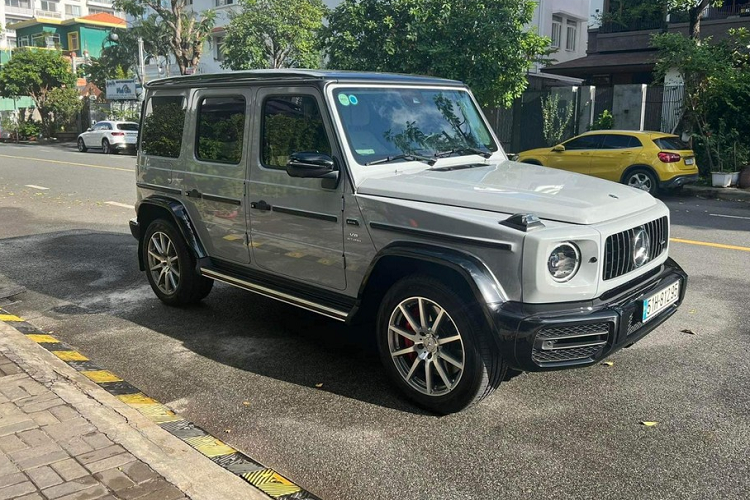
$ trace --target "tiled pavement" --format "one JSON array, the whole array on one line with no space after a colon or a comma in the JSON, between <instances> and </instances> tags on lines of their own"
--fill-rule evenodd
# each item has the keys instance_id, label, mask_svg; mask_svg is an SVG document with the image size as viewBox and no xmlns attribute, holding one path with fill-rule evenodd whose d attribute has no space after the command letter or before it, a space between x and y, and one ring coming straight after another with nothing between
<instances>
[{"instance_id":1,"label":"tiled pavement","mask_svg":"<svg viewBox=\"0 0 750 500\"><path fill-rule=\"evenodd\" d=\"M8 499L27 500L37 499L88 500L100 499L179 500L188 498L185 494L104 434L72 407L43 385L33 379L16 364L0 354L0 464L0 500Z\"/></svg>"}]
</instances>

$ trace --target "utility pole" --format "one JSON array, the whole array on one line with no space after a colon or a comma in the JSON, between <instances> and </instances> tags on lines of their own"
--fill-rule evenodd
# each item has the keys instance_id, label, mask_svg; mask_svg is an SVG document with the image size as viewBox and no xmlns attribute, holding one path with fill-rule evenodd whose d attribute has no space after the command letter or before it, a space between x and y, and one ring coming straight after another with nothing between
<instances>
[{"instance_id":1,"label":"utility pole","mask_svg":"<svg viewBox=\"0 0 750 500\"><path fill-rule=\"evenodd\" d=\"M145 73L144 47L144 45L142 37L138 37L138 50L139 64L141 76L141 85L145 84L146 80Z\"/></svg>"}]
</instances>

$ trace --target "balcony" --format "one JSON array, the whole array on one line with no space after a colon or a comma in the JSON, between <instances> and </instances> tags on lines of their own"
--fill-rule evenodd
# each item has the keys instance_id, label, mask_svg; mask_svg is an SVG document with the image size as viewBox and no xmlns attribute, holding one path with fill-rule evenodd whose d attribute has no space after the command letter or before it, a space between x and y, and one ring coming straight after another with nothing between
<instances>
[{"instance_id":1,"label":"balcony","mask_svg":"<svg viewBox=\"0 0 750 500\"><path fill-rule=\"evenodd\" d=\"M17 15L32 17L34 14L34 10L30 8L22 7L18 7L6 5L5 10L6 14L10 14Z\"/></svg>"},{"instance_id":2,"label":"balcony","mask_svg":"<svg viewBox=\"0 0 750 500\"><path fill-rule=\"evenodd\" d=\"M113 0L87 0L87 5L103 6L111 8L113 3Z\"/></svg>"},{"instance_id":3,"label":"balcony","mask_svg":"<svg viewBox=\"0 0 750 500\"><path fill-rule=\"evenodd\" d=\"M34 17L38 18L57 19L62 19L62 14L59 12L46 10L36 9L34 13Z\"/></svg>"}]
</instances>

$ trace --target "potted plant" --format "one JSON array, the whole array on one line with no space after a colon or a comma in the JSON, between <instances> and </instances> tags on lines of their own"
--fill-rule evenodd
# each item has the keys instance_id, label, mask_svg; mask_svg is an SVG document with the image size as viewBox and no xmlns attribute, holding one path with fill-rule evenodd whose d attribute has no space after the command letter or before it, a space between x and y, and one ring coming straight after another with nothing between
<instances>
[{"instance_id":1,"label":"potted plant","mask_svg":"<svg viewBox=\"0 0 750 500\"><path fill-rule=\"evenodd\" d=\"M705 138L707 145L707 151L717 160L711 172L712 182L712 186L717 187L724 187L737 186L740 172L738 166L746 164L749 152L746 146L739 141L739 132L735 129L731 129L727 131L723 126L723 121L720 125L719 134L714 138L709 135Z\"/></svg>"}]
</instances>

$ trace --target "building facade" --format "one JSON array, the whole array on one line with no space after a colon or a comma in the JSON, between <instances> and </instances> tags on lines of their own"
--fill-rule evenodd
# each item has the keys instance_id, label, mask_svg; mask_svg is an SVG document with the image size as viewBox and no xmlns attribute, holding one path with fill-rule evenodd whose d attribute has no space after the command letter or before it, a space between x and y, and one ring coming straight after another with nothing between
<instances>
[{"instance_id":1,"label":"building facade","mask_svg":"<svg viewBox=\"0 0 750 500\"><path fill-rule=\"evenodd\" d=\"M30 20L34 18L41 19L48 19L60 21L83 17L99 13L115 14L111 0L3 0L0 4L0 25L4 28L10 24L15 24ZM17 35L14 29L4 29L0 35L0 50L7 50L17 46Z\"/></svg>"}]
</instances>

